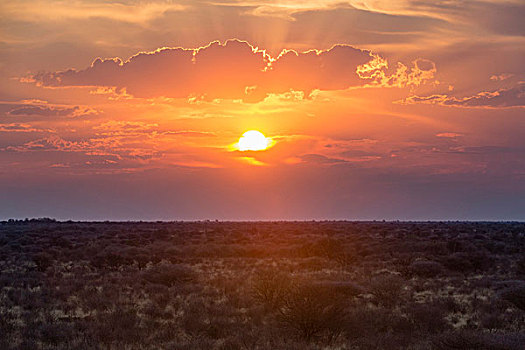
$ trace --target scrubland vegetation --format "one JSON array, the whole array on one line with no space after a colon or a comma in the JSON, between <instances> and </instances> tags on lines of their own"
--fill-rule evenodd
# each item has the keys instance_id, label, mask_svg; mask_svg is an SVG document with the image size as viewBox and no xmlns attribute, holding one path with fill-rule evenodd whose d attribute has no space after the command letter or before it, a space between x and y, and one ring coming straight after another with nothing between
<instances>
[{"instance_id":1,"label":"scrubland vegetation","mask_svg":"<svg viewBox=\"0 0 525 350\"><path fill-rule=\"evenodd\" d=\"M525 223L509 223L270 222L250 223L83 223L35 220L26 222L13 221L0 223L0 349L439 349L525 349Z\"/></svg>"}]
</instances>

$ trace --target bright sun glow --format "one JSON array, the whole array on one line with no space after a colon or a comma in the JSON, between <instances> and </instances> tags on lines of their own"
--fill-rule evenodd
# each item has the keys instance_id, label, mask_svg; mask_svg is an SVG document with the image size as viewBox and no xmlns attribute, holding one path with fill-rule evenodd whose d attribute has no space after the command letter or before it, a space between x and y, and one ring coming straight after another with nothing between
<instances>
[{"instance_id":1,"label":"bright sun glow","mask_svg":"<svg viewBox=\"0 0 525 350\"><path fill-rule=\"evenodd\" d=\"M240 138L238 142L237 147L240 151L261 151L266 149L270 146L271 142L271 138L267 138L260 132L255 130L251 130L244 133Z\"/></svg>"}]
</instances>

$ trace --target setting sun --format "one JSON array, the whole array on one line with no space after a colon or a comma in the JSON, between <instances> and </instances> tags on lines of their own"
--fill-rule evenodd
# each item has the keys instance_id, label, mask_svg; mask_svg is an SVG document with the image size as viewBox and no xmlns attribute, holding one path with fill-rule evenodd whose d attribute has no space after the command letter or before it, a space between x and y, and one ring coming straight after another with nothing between
<instances>
[{"instance_id":1,"label":"setting sun","mask_svg":"<svg viewBox=\"0 0 525 350\"><path fill-rule=\"evenodd\" d=\"M270 138L266 138L262 133L256 130L251 130L244 133L240 138L238 142L237 147L240 151L259 151L266 150L270 146L272 142Z\"/></svg>"}]
</instances>

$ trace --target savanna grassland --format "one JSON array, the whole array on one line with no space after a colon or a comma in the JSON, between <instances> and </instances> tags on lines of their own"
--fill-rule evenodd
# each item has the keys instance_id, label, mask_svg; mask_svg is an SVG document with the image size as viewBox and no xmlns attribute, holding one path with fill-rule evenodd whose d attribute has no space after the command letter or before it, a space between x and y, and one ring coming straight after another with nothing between
<instances>
[{"instance_id":1,"label":"savanna grassland","mask_svg":"<svg viewBox=\"0 0 525 350\"><path fill-rule=\"evenodd\" d=\"M117 223L107 222L87 223L38 220L0 222L0 349L439 349L525 349L525 223L404 222L273 222Z\"/></svg>"}]
</instances>

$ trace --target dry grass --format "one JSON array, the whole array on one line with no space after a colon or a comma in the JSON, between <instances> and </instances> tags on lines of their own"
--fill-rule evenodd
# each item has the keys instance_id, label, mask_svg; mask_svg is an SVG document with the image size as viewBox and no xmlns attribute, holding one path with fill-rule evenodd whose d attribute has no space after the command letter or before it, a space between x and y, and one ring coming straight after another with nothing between
<instances>
[{"instance_id":1,"label":"dry grass","mask_svg":"<svg viewBox=\"0 0 525 350\"><path fill-rule=\"evenodd\" d=\"M523 257L525 245L525 224L515 223L266 222L256 223L63 223L41 221L0 223L0 349L96 349L100 348L149 349L444 349L466 348L487 349L522 349L525 323L523 304Z\"/></svg>"}]
</instances>

